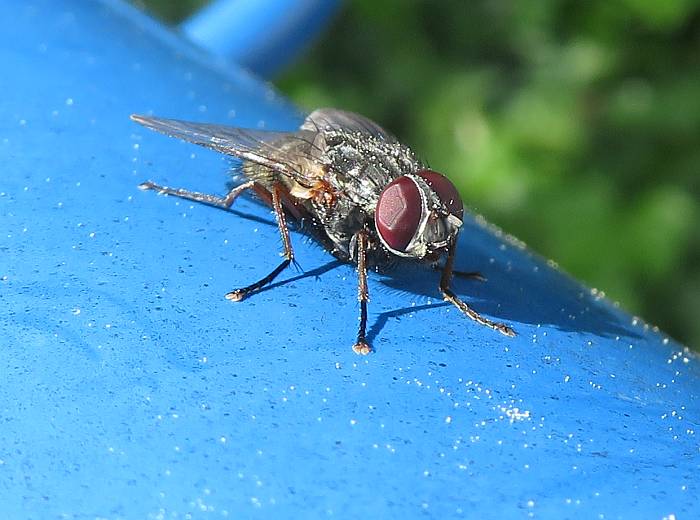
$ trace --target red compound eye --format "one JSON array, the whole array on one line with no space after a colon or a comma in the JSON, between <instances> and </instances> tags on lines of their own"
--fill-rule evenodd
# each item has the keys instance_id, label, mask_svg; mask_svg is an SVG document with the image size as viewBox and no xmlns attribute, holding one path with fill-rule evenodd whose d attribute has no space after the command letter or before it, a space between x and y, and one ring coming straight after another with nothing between
<instances>
[{"instance_id":1,"label":"red compound eye","mask_svg":"<svg viewBox=\"0 0 700 520\"><path fill-rule=\"evenodd\" d=\"M384 242L391 248L397 251L405 251L409 243L416 233L420 223L422 211L421 197L415 182L406 176L402 176L387 185L380 196L377 204L375 218L377 230Z\"/></svg>"},{"instance_id":2,"label":"red compound eye","mask_svg":"<svg viewBox=\"0 0 700 520\"><path fill-rule=\"evenodd\" d=\"M462 220L464 211L462 201L458 191L451 181L444 176L434 171L425 169L418 171L417 175L424 179L431 188L438 196L445 205L450 213Z\"/></svg>"}]
</instances>

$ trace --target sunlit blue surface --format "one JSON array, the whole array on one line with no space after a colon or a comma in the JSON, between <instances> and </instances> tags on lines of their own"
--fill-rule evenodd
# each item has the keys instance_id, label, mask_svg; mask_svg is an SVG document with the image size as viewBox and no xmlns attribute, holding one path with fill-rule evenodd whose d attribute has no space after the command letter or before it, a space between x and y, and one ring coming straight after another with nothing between
<instances>
[{"instance_id":1,"label":"sunlit blue surface","mask_svg":"<svg viewBox=\"0 0 700 520\"><path fill-rule=\"evenodd\" d=\"M0 102L0 369L0 515L4 518L368 517L501 518L693 518L699 515L699 360L661 333L628 315L476 220L467 222L460 244L458 268L484 272L489 282L455 280L456 291L487 316L510 323L520 334L512 340L464 319L437 295L438 273L422 270L370 276L370 336L377 353L361 358L351 351L357 320L356 273L296 232L291 236L303 272L288 271L277 286L239 304L226 301L222 294L267 272L279 260L280 241L269 210L250 200L236 201L236 214L136 190L144 179L215 193L225 193L228 165L218 154L150 132L128 120L132 112L271 129L294 129L302 116L265 86L243 73L209 67L207 56L120 3L46 2L0 3L0 62L6 70Z\"/></svg>"}]
</instances>

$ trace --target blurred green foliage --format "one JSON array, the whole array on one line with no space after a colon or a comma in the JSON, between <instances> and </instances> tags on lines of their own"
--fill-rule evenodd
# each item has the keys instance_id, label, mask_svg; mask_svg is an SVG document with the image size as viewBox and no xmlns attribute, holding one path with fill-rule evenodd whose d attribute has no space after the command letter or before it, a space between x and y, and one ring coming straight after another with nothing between
<instances>
[{"instance_id":1,"label":"blurred green foliage","mask_svg":"<svg viewBox=\"0 0 700 520\"><path fill-rule=\"evenodd\" d=\"M467 204L589 284L604 289L611 298L692 346L700 346L700 5L699 0L623 0L618 2L559 0L490 0L478 1L356 0L347 2L343 11L316 46L277 82L278 87L303 107L334 106L360 112L380 122L417 150L436 169L447 173L458 185ZM157 10L174 20L172 2L149 1L145 3L162 5Z\"/></svg>"}]
</instances>

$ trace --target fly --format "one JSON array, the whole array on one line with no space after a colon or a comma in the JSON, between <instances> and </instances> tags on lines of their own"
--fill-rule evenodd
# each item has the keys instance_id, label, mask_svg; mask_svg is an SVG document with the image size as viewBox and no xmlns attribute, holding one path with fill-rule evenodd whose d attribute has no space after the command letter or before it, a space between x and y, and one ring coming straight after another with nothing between
<instances>
[{"instance_id":1,"label":"fly","mask_svg":"<svg viewBox=\"0 0 700 520\"><path fill-rule=\"evenodd\" d=\"M428 168L411 150L374 122L360 115L335 109L318 109L310 114L298 130L290 132L273 132L136 115L130 119L150 129L230 155L242 161L241 171L246 181L231 189L224 197L162 186L150 180L141 184L139 188L228 209L239 195L250 190L273 208L283 247L283 261L267 275L251 284L234 290L224 295L229 300L240 301L269 284L295 260L287 222L288 217L307 226L312 236L339 260L356 264L358 276L359 326L353 350L359 354L368 354L372 350L366 338L368 292L367 269L389 266L401 258L435 264L442 257L446 257L438 287L444 299L454 305L469 318L507 336L515 336L512 327L486 319L464 302L450 289L458 234L463 224L463 203L455 186L444 176Z\"/></svg>"}]
</instances>

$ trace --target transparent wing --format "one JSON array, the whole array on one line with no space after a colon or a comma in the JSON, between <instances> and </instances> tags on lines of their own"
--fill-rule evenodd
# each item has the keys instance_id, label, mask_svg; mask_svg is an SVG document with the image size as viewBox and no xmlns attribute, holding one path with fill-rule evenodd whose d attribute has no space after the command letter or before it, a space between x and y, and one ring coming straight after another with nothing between
<instances>
[{"instance_id":1,"label":"transparent wing","mask_svg":"<svg viewBox=\"0 0 700 520\"><path fill-rule=\"evenodd\" d=\"M290 152L290 147L286 145L297 140L304 141L311 149L315 132L302 131L292 132L277 132L247 129L222 125L198 123L177 120L133 114L130 119L150 129L245 160L251 161L295 178L303 175L294 159L300 154L299 147L295 147L294 156ZM312 154L307 151L308 158L313 159Z\"/></svg>"},{"instance_id":2,"label":"transparent wing","mask_svg":"<svg viewBox=\"0 0 700 520\"><path fill-rule=\"evenodd\" d=\"M308 131L321 133L330 131L351 132L357 132L392 143L398 142L396 137L382 128L378 124L363 116L355 113L329 108L324 108L313 111L306 119L301 128Z\"/></svg>"}]
</instances>

